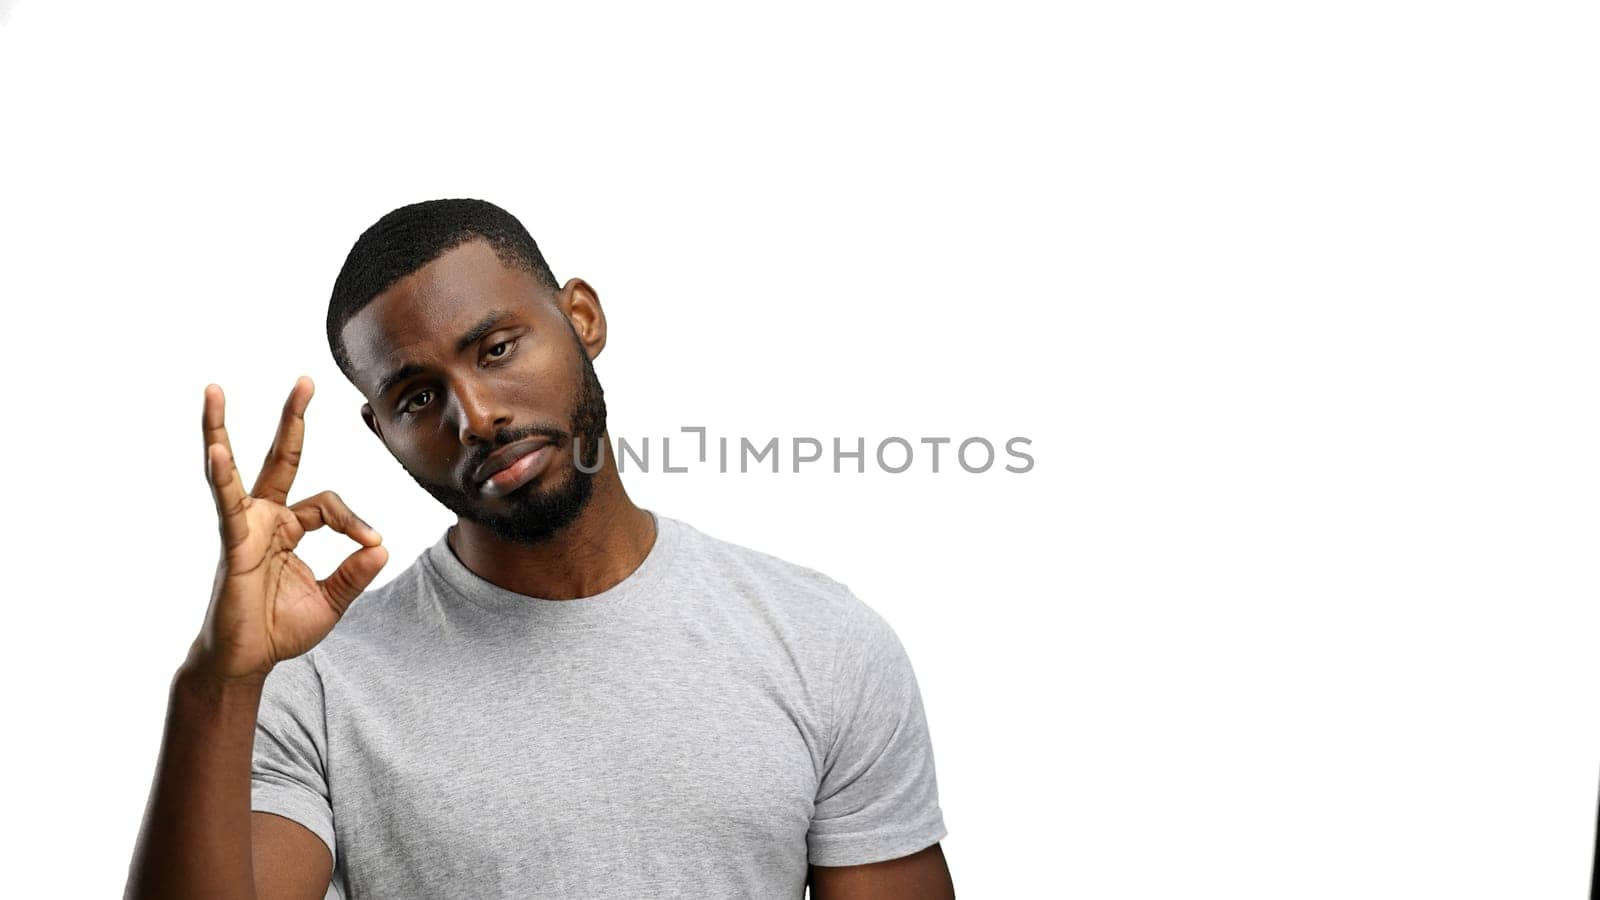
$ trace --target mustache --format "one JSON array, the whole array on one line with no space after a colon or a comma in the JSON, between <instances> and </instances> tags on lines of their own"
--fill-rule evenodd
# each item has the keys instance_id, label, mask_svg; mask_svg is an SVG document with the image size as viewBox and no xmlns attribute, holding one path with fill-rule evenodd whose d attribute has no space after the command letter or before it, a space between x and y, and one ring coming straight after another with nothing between
<instances>
[{"instance_id":1,"label":"mustache","mask_svg":"<svg viewBox=\"0 0 1600 900\"><path fill-rule=\"evenodd\" d=\"M571 432L548 426L534 426L515 433L509 432L500 432L496 434L496 443L492 446L485 446L481 453L474 454L472 458L466 460L462 472L461 479L465 482L470 482L472 473L476 471L490 455L505 446L534 437L545 437L558 447L571 440Z\"/></svg>"}]
</instances>

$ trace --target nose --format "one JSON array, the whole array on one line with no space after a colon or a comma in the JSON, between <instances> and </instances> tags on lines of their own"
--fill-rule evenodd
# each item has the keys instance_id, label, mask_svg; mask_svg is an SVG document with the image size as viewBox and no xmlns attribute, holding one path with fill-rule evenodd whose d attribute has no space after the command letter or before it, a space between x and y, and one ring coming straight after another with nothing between
<instances>
[{"instance_id":1,"label":"nose","mask_svg":"<svg viewBox=\"0 0 1600 900\"><path fill-rule=\"evenodd\" d=\"M464 382L457 387L455 404L458 408L459 432L461 443L469 446L476 442L495 444L495 434L511 425L511 416L490 391L478 383Z\"/></svg>"}]
</instances>

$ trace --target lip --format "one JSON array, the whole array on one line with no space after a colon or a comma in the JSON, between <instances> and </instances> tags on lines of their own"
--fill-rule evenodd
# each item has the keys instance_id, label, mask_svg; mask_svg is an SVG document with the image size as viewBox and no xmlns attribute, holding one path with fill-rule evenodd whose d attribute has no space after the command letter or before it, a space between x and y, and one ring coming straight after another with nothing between
<instances>
[{"instance_id":1,"label":"lip","mask_svg":"<svg viewBox=\"0 0 1600 900\"><path fill-rule=\"evenodd\" d=\"M532 452L523 454L507 466L490 476L479 488L481 494L491 497L503 497L517 490L537 478L547 467L555 452L555 445L546 443L540 446Z\"/></svg>"},{"instance_id":2,"label":"lip","mask_svg":"<svg viewBox=\"0 0 1600 900\"><path fill-rule=\"evenodd\" d=\"M533 437L506 446L494 452L473 472L473 480L480 490L491 476L506 468L519 459L551 443L547 437Z\"/></svg>"}]
</instances>

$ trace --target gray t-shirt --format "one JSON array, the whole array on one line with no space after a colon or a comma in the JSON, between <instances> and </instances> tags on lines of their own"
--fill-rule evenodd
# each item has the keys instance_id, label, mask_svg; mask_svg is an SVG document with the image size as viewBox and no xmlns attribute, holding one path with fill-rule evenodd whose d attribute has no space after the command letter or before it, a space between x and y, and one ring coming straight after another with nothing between
<instances>
[{"instance_id":1,"label":"gray t-shirt","mask_svg":"<svg viewBox=\"0 0 1600 900\"><path fill-rule=\"evenodd\" d=\"M845 866L897 858L945 838L928 727L912 664L889 622L838 582L810 569L706 535L686 523L656 513L657 537L643 564L613 588L592 597L561 601L529 597L492 585L464 566L442 536L392 581L359 597L330 634L310 652L277 665L266 680L253 751L252 808L294 819L321 837L336 860L328 897L611 898L615 897L802 898L809 864Z\"/></svg>"}]
</instances>

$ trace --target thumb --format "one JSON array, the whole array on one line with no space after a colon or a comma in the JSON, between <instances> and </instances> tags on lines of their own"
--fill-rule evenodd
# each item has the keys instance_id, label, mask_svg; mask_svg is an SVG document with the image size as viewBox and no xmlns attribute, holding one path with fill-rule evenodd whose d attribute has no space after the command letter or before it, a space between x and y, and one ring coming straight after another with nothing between
<instances>
[{"instance_id":1,"label":"thumb","mask_svg":"<svg viewBox=\"0 0 1600 900\"><path fill-rule=\"evenodd\" d=\"M389 554L383 544L359 549L346 558L332 574L319 582L328 601L342 617L349 606L367 587L387 562Z\"/></svg>"}]
</instances>

